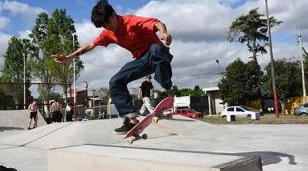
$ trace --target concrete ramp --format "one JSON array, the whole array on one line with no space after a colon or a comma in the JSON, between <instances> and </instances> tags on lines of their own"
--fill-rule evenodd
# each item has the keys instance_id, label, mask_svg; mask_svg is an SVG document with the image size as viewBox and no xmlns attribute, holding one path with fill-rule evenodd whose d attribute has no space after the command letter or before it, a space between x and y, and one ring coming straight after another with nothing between
<instances>
[{"instance_id":1,"label":"concrete ramp","mask_svg":"<svg viewBox=\"0 0 308 171\"><path fill-rule=\"evenodd\" d=\"M262 167L261 160L258 156L241 158L237 156L225 156L210 154L200 151L192 151L176 150L152 148L138 148L134 147L112 146L86 145L77 146L59 149L50 150L48 154L48 171L55 171L63 170L70 171L81 171L85 170L94 171L99 170L114 171L123 170L146 171L188 171L261 171Z\"/></svg>"},{"instance_id":2,"label":"concrete ramp","mask_svg":"<svg viewBox=\"0 0 308 171\"><path fill-rule=\"evenodd\" d=\"M30 113L28 110L0 110L0 131L3 130L22 130L27 129L29 121ZM47 124L46 123L41 114L38 111L38 126L42 126Z\"/></svg>"},{"instance_id":3,"label":"concrete ramp","mask_svg":"<svg viewBox=\"0 0 308 171\"><path fill-rule=\"evenodd\" d=\"M3 138L0 141L0 145L6 145L36 149L43 149L48 151L48 171L54 171L65 170L69 171L90 170L88 171L105 170L160 170L209 170L213 171L220 170L229 171L233 170L242 171L258 171L262 170L261 160L258 156L252 155L247 155L230 151L228 152L221 152L222 148L218 148L216 139L222 136L230 134L228 128L209 124L202 122L182 117L176 117L172 120L162 120L157 124L151 124L145 131L148 135L148 139L136 141L131 145L123 141L123 136L116 135L112 133L114 129L122 124L122 119L102 120L98 120L81 122L57 123L48 125Z\"/></svg>"}]
</instances>

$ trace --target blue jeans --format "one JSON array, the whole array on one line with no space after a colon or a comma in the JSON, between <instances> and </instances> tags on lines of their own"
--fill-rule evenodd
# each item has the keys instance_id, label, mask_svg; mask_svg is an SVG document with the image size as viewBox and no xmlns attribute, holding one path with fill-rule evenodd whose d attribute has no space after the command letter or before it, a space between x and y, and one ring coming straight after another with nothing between
<instances>
[{"instance_id":1,"label":"blue jeans","mask_svg":"<svg viewBox=\"0 0 308 171\"><path fill-rule=\"evenodd\" d=\"M139 79L155 72L154 79L165 89L169 90L172 86L172 80L171 82L172 72L171 66L170 64L173 56L169 52L169 48L160 43L152 44L148 51L138 59L129 62L120 69L111 79L109 83L109 87L112 101L118 111L120 116L123 117L130 113L135 113L136 111L135 107L134 107L132 99L127 88L127 84L132 81Z\"/></svg>"}]
</instances>

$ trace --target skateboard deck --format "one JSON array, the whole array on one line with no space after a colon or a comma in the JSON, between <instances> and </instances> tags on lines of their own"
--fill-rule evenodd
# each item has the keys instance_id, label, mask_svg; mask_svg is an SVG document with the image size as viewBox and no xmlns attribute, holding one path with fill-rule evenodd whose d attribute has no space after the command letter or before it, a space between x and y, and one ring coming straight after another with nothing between
<instances>
[{"instance_id":1,"label":"skateboard deck","mask_svg":"<svg viewBox=\"0 0 308 171\"><path fill-rule=\"evenodd\" d=\"M141 137L140 134L153 122L158 122L158 119L153 120L156 114L164 111L173 107L174 99L173 97L166 97L168 98L164 98L155 108L154 111L145 117L133 128L125 135L123 139L127 139L131 144L134 141L142 138L143 139L147 139L147 135L145 134L144 133Z\"/></svg>"}]
</instances>

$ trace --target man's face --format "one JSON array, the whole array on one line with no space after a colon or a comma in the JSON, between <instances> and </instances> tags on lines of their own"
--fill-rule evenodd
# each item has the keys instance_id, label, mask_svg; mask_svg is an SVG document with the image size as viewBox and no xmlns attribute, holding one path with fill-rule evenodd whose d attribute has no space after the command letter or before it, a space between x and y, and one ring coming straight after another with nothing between
<instances>
[{"instance_id":1,"label":"man's face","mask_svg":"<svg viewBox=\"0 0 308 171\"><path fill-rule=\"evenodd\" d=\"M115 14L114 13L110 19L109 17L109 21L103 25L104 28L113 32L117 32L116 31L118 27L118 23L117 18Z\"/></svg>"}]
</instances>

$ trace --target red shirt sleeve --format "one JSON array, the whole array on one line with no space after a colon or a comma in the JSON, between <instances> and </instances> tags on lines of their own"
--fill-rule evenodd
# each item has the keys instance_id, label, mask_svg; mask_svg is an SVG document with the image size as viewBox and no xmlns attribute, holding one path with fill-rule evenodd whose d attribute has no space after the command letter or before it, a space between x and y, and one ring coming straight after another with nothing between
<instances>
[{"instance_id":1,"label":"red shirt sleeve","mask_svg":"<svg viewBox=\"0 0 308 171\"><path fill-rule=\"evenodd\" d=\"M96 46L98 45L107 47L111 42L112 41L108 38L106 30L103 30L93 41L94 45Z\"/></svg>"},{"instance_id":2,"label":"red shirt sleeve","mask_svg":"<svg viewBox=\"0 0 308 171\"><path fill-rule=\"evenodd\" d=\"M155 24L161 21L157 20L159 19L154 18L144 17L136 16L132 16L131 21L136 25L141 28L149 31L153 31L155 32L157 31L156 27L154 27Z\"/></svg>"}]
</instances>

